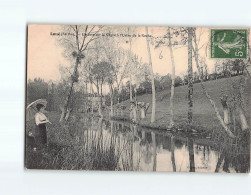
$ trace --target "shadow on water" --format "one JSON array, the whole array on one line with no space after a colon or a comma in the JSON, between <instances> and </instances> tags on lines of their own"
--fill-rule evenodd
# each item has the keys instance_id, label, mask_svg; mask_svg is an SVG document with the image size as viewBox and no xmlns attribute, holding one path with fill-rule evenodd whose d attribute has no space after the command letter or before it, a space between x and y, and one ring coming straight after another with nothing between
<instances>
[{"instance_id":1,"label":"shadow on water","mask_svg":"<svg viewBox=\"0 0 251 195\"><path fill-rule=\"evenodd\" d=\"M183 171L188 172L240 172L242 173L249 172L249 164L250 160L249 149L249 133L244 133L235 140L232 140L225 138L223 143L222 141L217 142L205 140L191 137L174 136L169 133L165 134L143 128L133 124L117 121L108 121L100 119L91 118L92 124L86 125L87 129L86 131L100 133L100 138L96 140L100 144L108 143L112 136L115 141L112 142L114 149L119 157L116 170L141 171L164 171L179 172ZM90 122L89 118L86 122Z\"/></svg>"},{"instance_id":2,"label":"shadow on water","mask_svg":"<svg viewBox=\"0 0 251 195\"><path fill-rule=\"evenodd\" d=\"M237 139L234 140L224 139L222 143L220 144L219 149L220 153L215 170L215 172L219 172L222 170L225 172L231 172L244 173L249 172L250 168L250 149L249 151L250 145L250 135L249 131L243 131L245 132L241 132Z\"/></svg>"}]
</instances>

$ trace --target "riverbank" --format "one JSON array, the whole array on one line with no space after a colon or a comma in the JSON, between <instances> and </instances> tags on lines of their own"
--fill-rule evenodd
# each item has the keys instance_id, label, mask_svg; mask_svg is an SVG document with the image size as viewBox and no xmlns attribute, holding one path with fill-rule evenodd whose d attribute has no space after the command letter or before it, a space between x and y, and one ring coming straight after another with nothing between
<instances>
[{"instance_id":1,"label":"riverbank","mask_svg":"<svg viewBox=\"0 0 251 195\"><path fill-rule=\"evenodd\" d=\"M71 170L120 170L126 171L135 170L140 171L137 166L133 166L131 160L133 154L136 158L141 150L141 155L150 156L154 151L156 155L152 155L158 160L157 153L164 154L169 153L175 150L179 152L183 144L185 147L188 142L194 146L195 150L202 147L206 150L219 151L227 146L230 148L226 151L231 151L231 155L239 158L239 154L247 156L245 162L249 162L249 139L244 142L243 141L233 142L227 138L215 140L210 137L191 135L187 136L180 132L176 132L158 129L154 130L147 128L143 128L138 125L135 125L127 121L115 121L104 118L93 117L87 114L81 114L73 115L68 122L59 123L60 113L50 112L46 114L53 124L47 126L47 135L48 145L40 150L34 150L34 146L29 143L31 137L26 137L26 155L25 164L28 169L48 169ZM27 131L31 130L33 121L27 123ZM175 163L179 164L183 162L177 158ZM247 133L244 138L250 138ZM181 154L186 156L188 151ZM170 161L169 157L165 163ZM187 150L187 147L182 148ZM151 157L151 162L154 162ZM132 150L136 145L137 147ZM199 154L195 152L195 155Z\"/></svg>"},{"instance_id":2,"label":"riverbank","mask_svg":"<svg viewBox=\"0 0 251 195\"><path fill-rule=\"evenodd\" d=\"M47 124L47 145L42 148L37 148L35 140L34 125L34 121L30 121L26 122L26 132L25 167L29 169L45 169L68 170L118 170L118 162L121 152L117 147L117 140L113 137L107 138L107 142L103 144L99 144L101 133L100 126L103 126L102 120L96 119L90 120L90 116L84 118L87 120L81 121L80 117L77 118L80 119L74 122L72 118L67 122L59 123L60 113L54 112L48 112L47 115L52 124Z\"/></svg>"},{"instance_id":3,"label":"riverbank","mask_svg":"<svg viewBox=\"0 0 251 195\"><path fill-rule=\"evenodd\" d=\"M175 127L169 127L170 119L170 90L166 90L162 91L156 93L156 105L155 120L152 124L151 121L152 106L151 108L152 94L147 94L135 97L139 103L140 102L150 103L150 106L146 114L146 118L140 120L139 117L135 123L143 127L154 129L166 130L171 129L175 131L179 129L186 129L188 125L187 120L188 111L187 92L187 86L180 86L175 88L174 99L174 117ZM191 126L194 131L201 132L212 132L218 129L222 129L222 127L209 100L208 100L201 87L200 83L194 84L193 97L193 121ZM223 117L223 110L220 99L224 95L228 95L228 97L233 97L233 94L237 94L238 92L233 86L234 83L238 87L241 77L235 77L209 81L204 83L206 89L218 108L221 116ZM120 105L126 106L126 110L125 110L123 115L119 114L115 114L112 118L113 120L130 121L130 114L129 110L130 106L130 101L128 100L116 105L113 107L122 106ZM246 112L247 119L250 119L250 113L248 108L250 108L250 104L249 100L250 90L246 90L244 93L244 99L246 107L244 108ZM104 111L104 118L109 118L109 110ZM235 126L240 126L238 121L238 119ZM237 119L240 117L236 116Z\"/></svg>"}]
</instances>

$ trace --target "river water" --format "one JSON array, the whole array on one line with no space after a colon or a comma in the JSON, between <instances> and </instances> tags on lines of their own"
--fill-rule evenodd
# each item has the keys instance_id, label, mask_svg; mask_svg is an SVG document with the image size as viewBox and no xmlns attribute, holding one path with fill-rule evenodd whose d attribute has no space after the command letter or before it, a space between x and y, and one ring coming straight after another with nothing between
<instances>
[{"instance_id":1,"label":"river water","mask_svg":"<svg viewBox=\"0 0 251 195\"><path fill-rule=\"evenodd\" d=\"M214 142L205 138L190 138L179 135L172 135L171 133L143 128L127 122L114 121L110 120L105 120L98 118L81 117L81 131L75 132L74 135L88 137L88 142L100 147L104 156L115 155L117 159L117 164L115 170L134 171L157 171L180 172L249 172L250 157L249 153L249 149L241 149L234 151L234 148L241 148L239 147L233 147L234 144L223 144L219 142ZM109 170L114 170L113 166L109 167L109 162L107 168ZM112 157L111 161L115 159Z\"/></svg>"}]
</instances>

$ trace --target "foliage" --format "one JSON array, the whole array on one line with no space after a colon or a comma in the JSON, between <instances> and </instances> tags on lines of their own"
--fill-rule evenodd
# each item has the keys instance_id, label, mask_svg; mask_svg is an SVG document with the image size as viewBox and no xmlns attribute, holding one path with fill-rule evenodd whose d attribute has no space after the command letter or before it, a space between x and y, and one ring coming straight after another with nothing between
<instances>
[{"instance_id":1,"label":"foliage","mask_svg":"<svg viewBox=\"0 0 251 195\"><path fill-rule=\"evenodd\" d=\"M107 81L108 82L112 82L111 79L113 78L112 75L113 67L108 62L104 61L101 62L96 64L95 64L91 70L91 75L92 79L96 81L96 83L103 83Z\"/></svg>"},{"instance_id":2,"label":"foliage","mask_svg":"<svg viewBox=\"0 0 251 195\"><path fill-rule=\"evenodd\" d=\"M171 81L172 83L171 76L172 75L168 74L166 75L161 77L160 79L160 83L161 89L169 89L171 86Z\"/></svg>"},{"instance_id":3,"label":"foliage","mask_svg":"<svg viewBox=\"0 0 251 195\"><path fill-rule=\"evenodd\" d=\"M183 81L180 76L176 76L175 79L175 87L182 85Z\"/></svg>"},{"instance_id":4,"label":"foliage","mask_svg":"<svg viewBox=\"0 0 251 195\"><path fill-rule=\"evenodd\" d=\"M34 80L29 79L27 85L27 105L34 101L38 99L48 99L48 83L43 80L44 79L39 78L35 78Z\"/></svg>"},{"instance_id":5,"label":"foliage","mask_svg":"<svg viewBox=\"0 0 251 195\"><path fill-rule=\"evenodd\" d=\"M68 91L70 87L68 82L64 80L56 84L52 83L53 88L51 92L52 93L48 93L49 83L39 78L35 78L34 80L29 80L27 84L27 105L32 102L38 99L46 99L48 103L47 108L47 110L52 111L59 111L61 106L63 105L64 98L61 98L65 96L65 91ZM70 99L69 104L73 109L77 109L78 99L81 98L82 94L80 91L73 91L72 95Z\"/></svg>"},{"instance_id":6,"label":"foliage","mask_svg":"<svg viewBox=\"0 0 251 195\"><path fill-rule=\"evenodd\" d=\"M244 61L240 59L235 59L237 60L232 61L231 66L232 64L232 69L234 72L235 70L238 76L241 72L243 75L243 72L245 65Z\"/></svg>"}]
</instances>

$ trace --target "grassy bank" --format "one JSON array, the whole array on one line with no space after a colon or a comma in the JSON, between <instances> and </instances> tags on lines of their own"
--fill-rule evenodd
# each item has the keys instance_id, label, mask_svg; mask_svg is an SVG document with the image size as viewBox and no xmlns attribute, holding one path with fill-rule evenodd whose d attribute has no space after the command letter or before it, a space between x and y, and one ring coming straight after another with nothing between
<instances>
[{"instance_id":1,"label":"grassy bank","mask_svg":"<svg viewBox=\"0 0 251 195\"><path fill-rule=\"evenodd\" d=\"M193 99L193 128L203 131L206 130L213 130L221 128L219 121L216 116L214 110L206 96L203 91L200 84L194 84ZM170 90L164 90L156 93L156 119L154 123L150 123L151 114L152 106L151 108L152 94L147 94L136 97L138 102L143 102L150 103L150 106L146 115L146 118L142 120L138 120L137 123L142 126L157 129L168 129L170 117L170 111L169 107L170 103ZM231 98L233 94L235 94L239 92L233 88L233 84L239 86L240 77L235 77L231 78L227 78L216 80L209 81L204 83L205 87L213 100L215 101L216 105L219 109L221 116L223 116L223 111L220 99L223 95L227 95ZM175 88L174 101L174 119L176 128L183 128L187 126L187 121L188 103L187 98L188 90L187 86L180 86ZM124 116L117 115L113 117L116 120L130 120L130 114L128 108L130 108L130 101L129 100L119 103L127 107ZM250 116L249 110L250 106L249 100L250 94L250 90L246 90L244 96L245 94L246 115L249 120ZM238 126L238 120L237 123Z\"/></svg>"},{"instance_id":2,"label":"grassy bank","mask_svg":"<svg viewBox=\"0 0 251 195\"><path fill-rule=\"evenodd\" d=\"M118 170L119 168L118 164L121 152L116 139L112 136L103 138L102 131L97 130L100 129L98 120L92 123L90 119L84 122L78 121L76 124L73 120L62 124L59 123L60 114L55 112L47 113L47 114L53 125L47 125L47 138L48 146L38 150L33 150L36 145L33 136L28 136L28 132L34 132L34 121L30 121L26 123L26 155L25 164L28 169L52 169L75 170ZM91 127L97 131L90 130Z\"/></svg>"}]
</instances>

